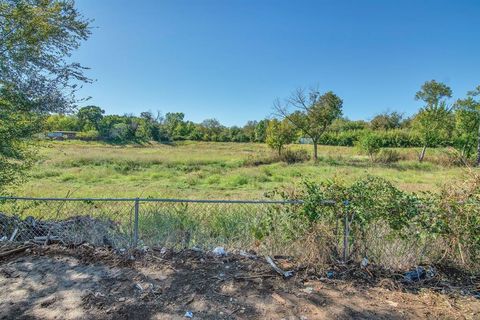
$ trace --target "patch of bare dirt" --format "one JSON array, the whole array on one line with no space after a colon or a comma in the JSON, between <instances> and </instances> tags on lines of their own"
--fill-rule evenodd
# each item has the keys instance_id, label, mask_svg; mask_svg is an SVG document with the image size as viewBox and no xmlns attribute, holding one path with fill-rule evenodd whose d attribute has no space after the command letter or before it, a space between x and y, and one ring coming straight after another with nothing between
<instances>
[{"instance_id":1,"label":"patch of bare dirt","mask_svg":"<svg viewBox=\"0 0 480 320\"><path fill-rule=\"evenodd\" d=\"M264 259L252 259L238 254L220 258L210 254L189 250L175 253L170 251L152 251L141 255L137 253L133 261L129 252L121 256L109 250L85 245L70 249L58 246L36 247L0 258L0 319L185 319L186 312L191 312L194 319L437 319L480 319L480 301L474 297L457 294L444 294L425 289L410 291L393 284L389 281L379 281L373 286L345 280L319 279L298 275L286 280L273 271Z\"/></svg>"}]
</instances>

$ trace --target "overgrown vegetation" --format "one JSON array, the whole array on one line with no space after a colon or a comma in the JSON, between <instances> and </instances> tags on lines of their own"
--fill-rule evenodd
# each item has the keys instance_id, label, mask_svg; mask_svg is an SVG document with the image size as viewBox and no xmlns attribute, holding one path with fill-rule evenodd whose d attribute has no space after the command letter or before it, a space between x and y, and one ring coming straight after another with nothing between
<instances>
[{"instance_id":1,"label":"overgrown vegetation","mask_svg":"<svg viewBox=\"0 0 480 320\"><path fill-rule=\"evenodd\" d=\"M378 177L368 176L351 183L337 179L319 182L305 181L298 189L281 189L271 194L288 200L299 199L306 201L304 205L289 213L289 218L282 222L288 224L289 236L299 241L305 237L309 238L311 247L304 248L304 258L312 259L311 252L318 252L318 247L322 248L322 252L310 262L318 266L331 264L344 259L359 262L366 257L370 262L395 270L423 264L441 264L473 272L479 272L480 244L480 176L472 172L470 178L462 183L448 184L443 187L440 193L407 193L398 189L386 180ZM277 232L279 227L271 221L271 217L266 216L261 225L263 232L255 232L260 239Z\"/></svg>"}]
</instances>

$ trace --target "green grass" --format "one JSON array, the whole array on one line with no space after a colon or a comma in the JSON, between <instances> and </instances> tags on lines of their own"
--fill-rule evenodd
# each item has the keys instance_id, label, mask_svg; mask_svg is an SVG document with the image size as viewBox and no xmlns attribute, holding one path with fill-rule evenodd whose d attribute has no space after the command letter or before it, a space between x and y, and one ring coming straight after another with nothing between
<instances>
[{"instance_id":1,"label":"green grass","mask_svg":"<svg viewBox=\"0 0 480 320\"><path fill-rule=\"evenodd\" d=\"M173 146L169 145L152 144L143 146L118 146L95 142L64 141L66 142L39 142L39 160L31 170L28 182L11 190L15 195L44 196L65 196L68 192L71 197L152 197L244 199L254 199L263 198L264 193L274 188L299 182L303 179L323 180L338 176L350 181L367 174L377 175L387 178L400 188L407 191L434 191L447 181L454 179L462 179L464 170L458 167L447 167L438 164L443 156L443 150L431 149L427 151L427 161L420 164L415 160L418 149L398 149L405 160L392 165L371 164L366 156L360 154L356 148L323 146L319 147L319 160L316 164L312 161L291 165L271 161L272 153L265 144L234 143L181 142ZM311 146L295 145L291 148L306 148L311 151ZM254 165L257 159L266 164Z\"/></svg>"}]
</instances>

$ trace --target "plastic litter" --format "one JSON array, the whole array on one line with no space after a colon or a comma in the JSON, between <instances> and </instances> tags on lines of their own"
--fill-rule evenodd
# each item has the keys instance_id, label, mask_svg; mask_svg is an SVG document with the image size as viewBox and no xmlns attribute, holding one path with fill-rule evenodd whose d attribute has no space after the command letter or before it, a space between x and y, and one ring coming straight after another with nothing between
<instances>
[{"instance_id":1,"label":"plastic litter","mask_svg":"<svg viewBox=\"0 0 480 320\"><path fill-rule=\"evenodd\" d=\"M414 282L419 281L423 279L430 279L434 277L437 273L434 267L428 267L426 270L424 267L418 266L420 267L417 267L413 270L409 271L404 274L404 281L407 282Z\"/></svg>"},{"instance_id":2,"label":"plastic litter","mask_svg":"<svg viewBox=\"0 0 480 320\"><path fill-rule=\"evenodd\" d=\"M226 250L222 247L217 247L211 252L217 256L226 256L227 254Z\"/></svg>"},{"instance_id":3,"label":"plastic litter","mask_svg":"<svg viewBox=\"0 0 480 320\"><path fill-rule=\"evenodd\" d=\"M368 258L364 257L361 262L361 267L364 268L368 266L369 262Z\"/></svg>"},{"instance_id":4,"label":"plastic litter","mask_svg":"<svg viewBox=\"0 0 480 320\"><path fill-rule=\"evenodd\" d=\"M193 312L189 311L186 311L185 315L184 316L184 317L189 318L193 318Z\"/></svg>"},{"instance_id":5,"label":"plastic litter","mask_svg":"<svg viewBox=\"0 0 480 320\"><path fill-rule=\"evenodd\" d=\"M333 279L335 275L335 271L327 271L327 272L326 274L328 279Z\"/></svg>"}]
</instances>

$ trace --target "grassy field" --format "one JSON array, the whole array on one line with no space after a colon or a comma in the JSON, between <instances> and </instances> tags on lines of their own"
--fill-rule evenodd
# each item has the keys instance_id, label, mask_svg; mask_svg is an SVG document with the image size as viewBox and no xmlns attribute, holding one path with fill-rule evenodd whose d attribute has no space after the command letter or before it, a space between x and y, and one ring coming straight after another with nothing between
<instances>
[{"instance_id":1,"label":"grassy field","mask_svg":"<svg viewBox=\"0 0 480 320\"><path fill-rule=\"evenodd\" d=\"M147 146L117 146L94 142L63 141L65 142L40 142L39 147L39 159L31 171L27 183L10 190L12 194L34 196L65 196L68 192L70 197L169 197L199 199L203 198L232 199L259 199L264 197L264 192L272 190L273 188L300 182L304 178L318 180L326 179L337 176L347 180L352 180L367 174L385 177L403 190L412 191L435 191L444 183L453 179L463 179L465 169L444 165L445 158L444 151L431 149L427 151L427 161L421 164L416 161L416 149L398 149L405 159L393 165L372 164L366 156L360 154L355 148L322 146L318 149L320 158L317 164L312 161L290 165L278 162L261 165L253 165L251 160L267 159L271 156L272 152L265 144L185 142L169 145L152 144ZM306 148L310 151L312 146L295 145L291 148Z\"/></svg>"}]
</instances>

